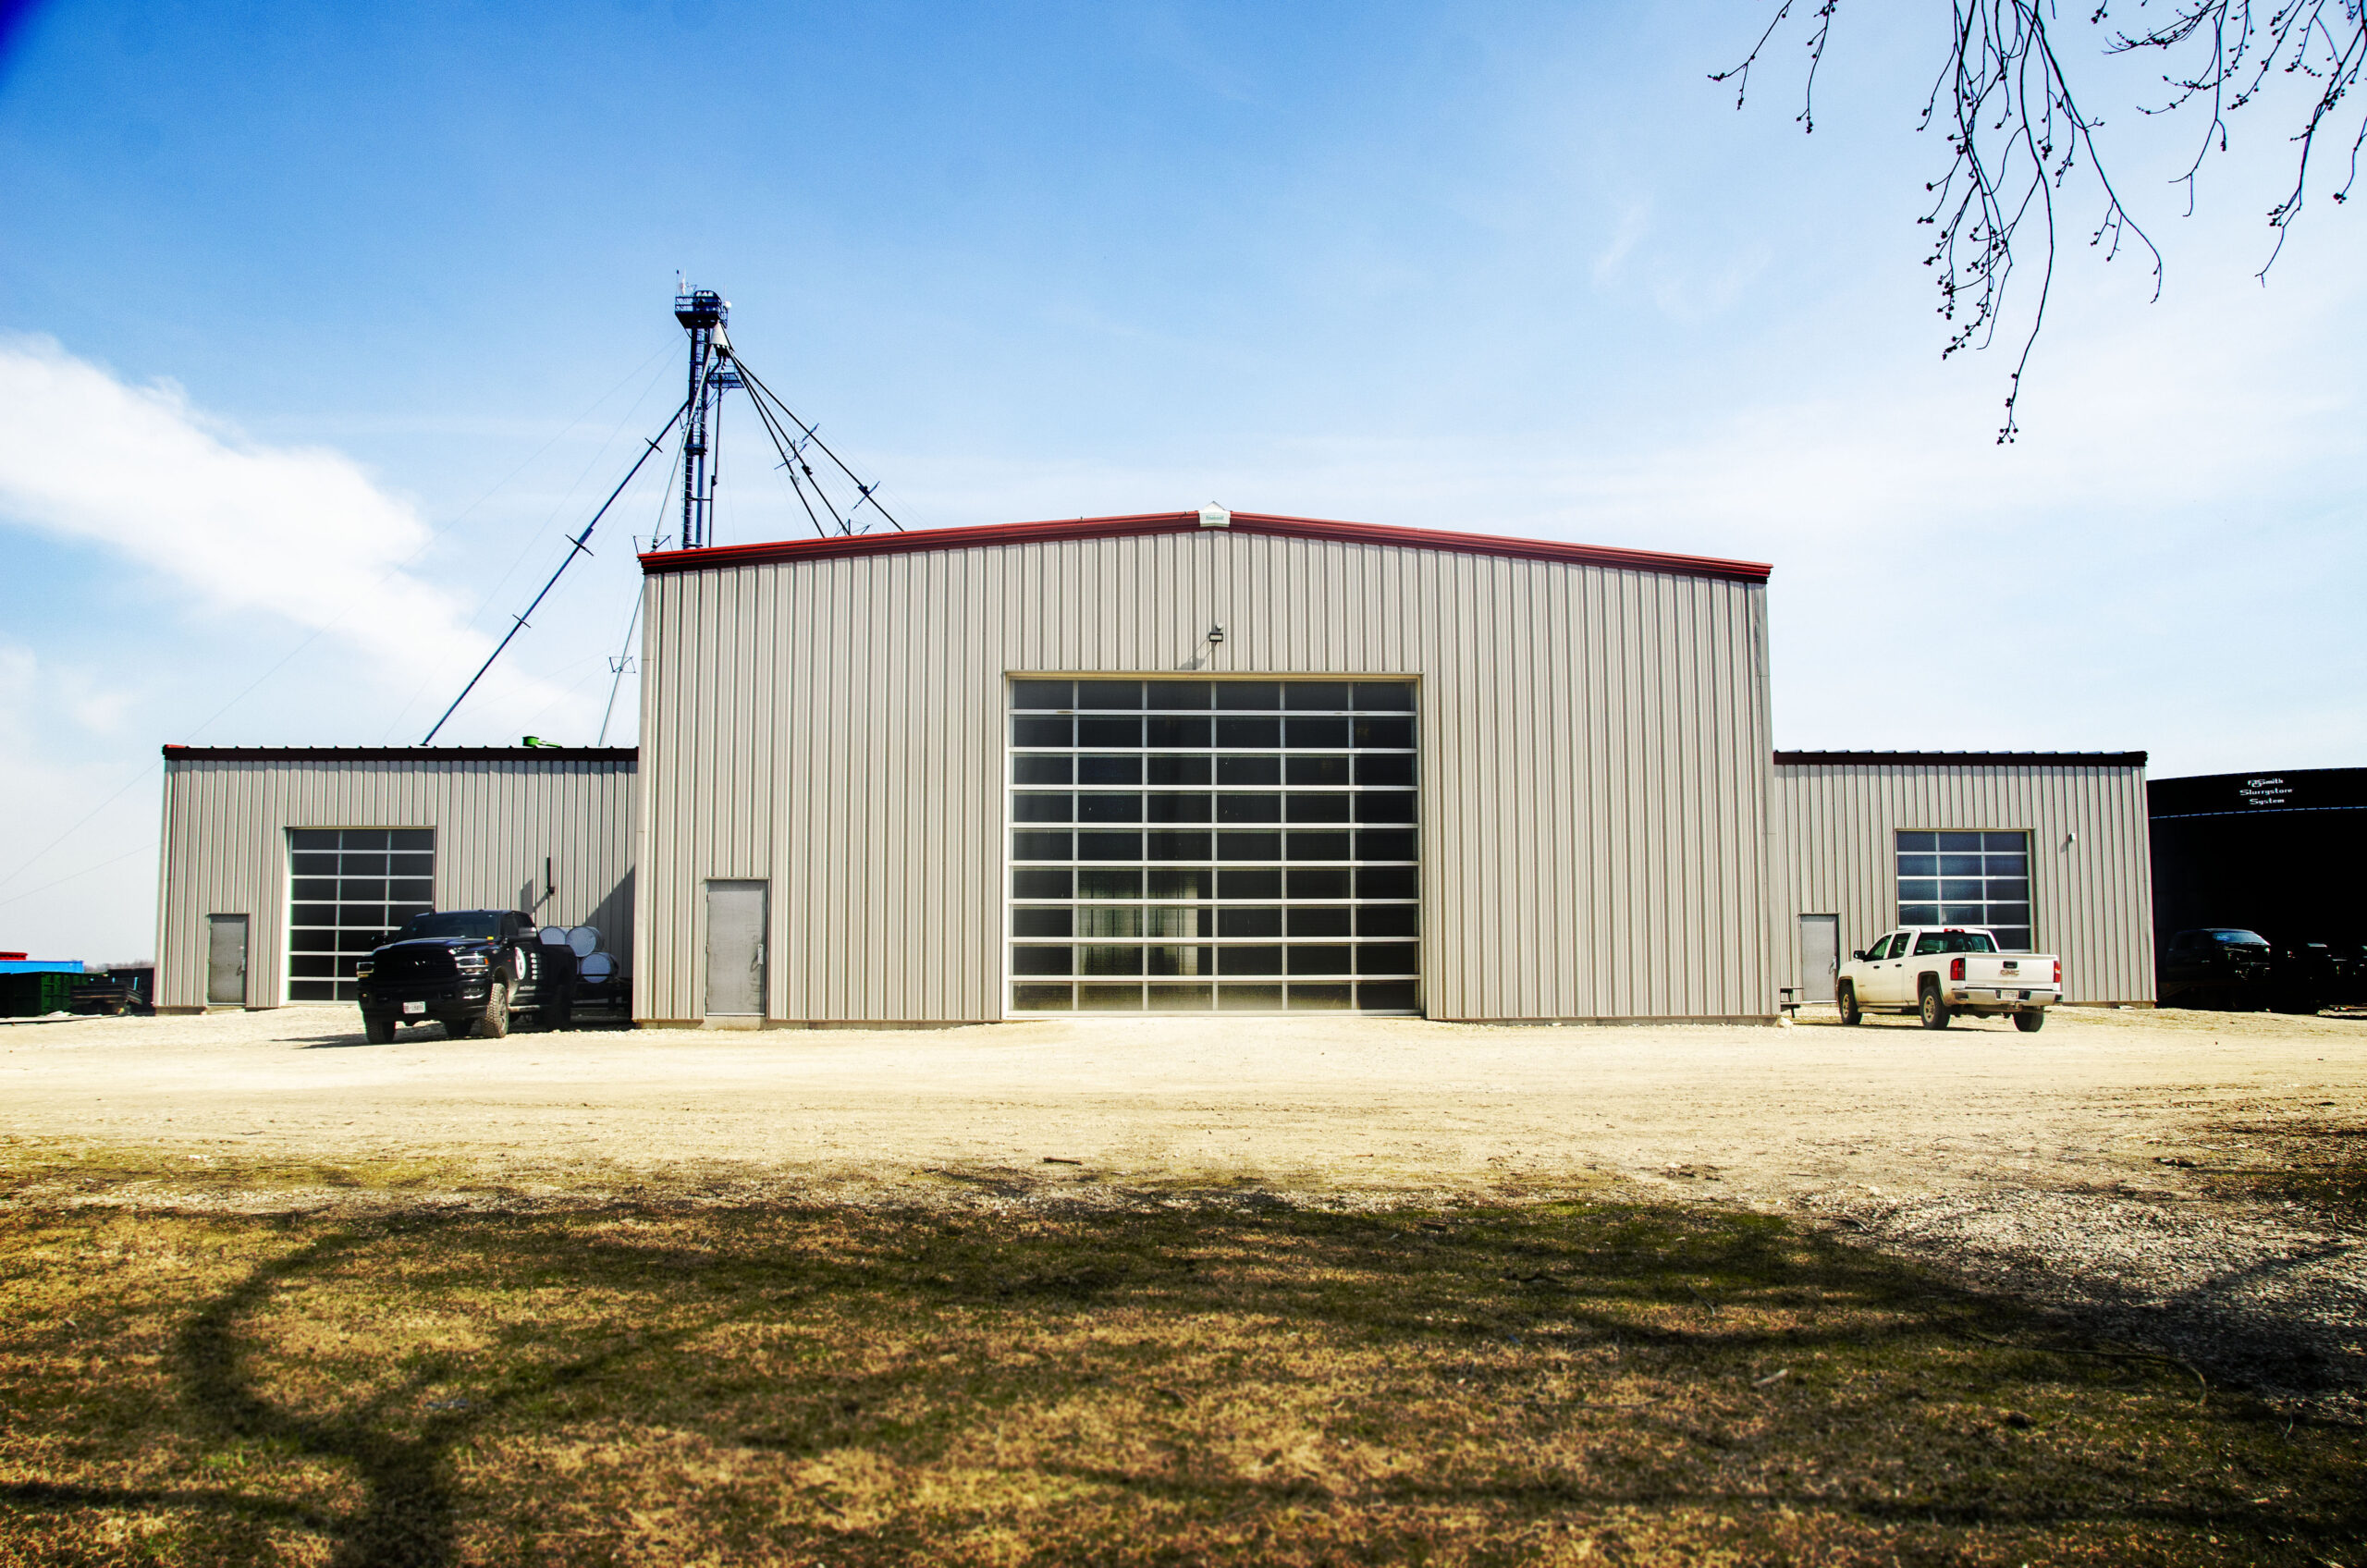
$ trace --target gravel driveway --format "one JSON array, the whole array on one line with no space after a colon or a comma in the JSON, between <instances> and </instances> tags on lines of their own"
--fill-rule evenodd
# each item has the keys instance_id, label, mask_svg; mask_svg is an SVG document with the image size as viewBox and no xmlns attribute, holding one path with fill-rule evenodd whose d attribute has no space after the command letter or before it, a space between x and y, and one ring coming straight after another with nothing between
<instances>
[{"instance_id":1,"label":"gravel driveway","mask_svg":"<svg viewBox=\"0 0 2367 1568\"><path fill-rule=\"evenodd\" d=\"M586 1032L450 1042L434 1026L368 1047L350 1009L305 1009L175 1018L0 1024L0 1139L24 1172L10 1203L223 1201L208 1172L271 1167L282 1174L254 1203L394 1201L300 1170L413 1165L421 1173L403 1201L583 1201L627 1185L729 1197L794 1189L883 1201L1139 1201L1146 1193L1260 1194L1265 1202L1444 1202L1620 1186L1631 1194L1801 1214L2082 1315L2327 1415L2367 1415L2367 1267L2357 1231L2325 1211L2233 1194L2213 1173L2279 1160L2291 1139L2367 1126L2367 1020L2059 1010L2040 1035L1977 1020L1937 1033L1885 1018L1851 1030L1810 1014L1797 1027L1499 1028L1380 1019L1078 1020L920 1032ZM58 1158L89 1156L127 1175L119 1181L39 1175Z\"/></svg>"}]
</instances>

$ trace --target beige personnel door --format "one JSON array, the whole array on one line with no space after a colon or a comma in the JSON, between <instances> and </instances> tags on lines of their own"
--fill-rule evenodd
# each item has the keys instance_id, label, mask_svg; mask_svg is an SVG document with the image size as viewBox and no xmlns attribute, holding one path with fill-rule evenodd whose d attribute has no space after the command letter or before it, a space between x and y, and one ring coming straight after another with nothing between
<instances>
[{"instance_id":1,"label":"beige personnel door","mask_svg":"<svg viewBox=\"0 0 2367 1568\"><path fill-rule=\"evenodd\" d=\"M1836 980L1838 955L1837 914L1803 914L1798 917L1800 1000L1807 1002L1831 1002L1836 999Z\"/></svg>"},{"instance_id":2,"label":"beige personnel door","mask_svg":"<svg viewBox=\"0 0 2367 1568\"><path fill-rule=\"evenodd\" d=\"M760 880L710 880L707 884L707 952L706 1016L762 1016L765 1011L767 883Z\"/></svg>"},{"instance_id":3,"label":"beige personnel door","mask_svg":"<svg viewBox=\"0 0 2367 1568\"><path fill-rule=\"evenodd\" d=\"M243 913L218 913L207 915L207 979L206 998L208 1005L244 1005L247 1000L249 916Z\"/></svg>"}]
</instances>

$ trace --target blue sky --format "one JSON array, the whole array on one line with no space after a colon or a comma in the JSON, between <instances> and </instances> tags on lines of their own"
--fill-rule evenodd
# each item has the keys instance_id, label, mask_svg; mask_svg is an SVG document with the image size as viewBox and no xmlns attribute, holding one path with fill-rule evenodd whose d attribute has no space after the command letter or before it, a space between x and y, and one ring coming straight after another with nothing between
<instances>
[{"instance_id":1,"label":"blue sky","mask_svg":"<svg viewBox=\"0 0 2367 1568\"><path fill-rule=\"evenodd\" d=\"M2359 214L2319 200L2264 289L2256 281L2285 126L2244 121L2190 219L2171 186L2189 144L2134 116L2142 73L2093 67L2124 188L2169 255L2168 289L2071 241L2014 447L1992 443L2007 366L1998 352L1943 362L1917 215L1944 150L1912 128L1936 56L1931 7L1843 13L1810 138L1793 125L1797 76L1785 49L1744 112L1706 79L1756 36L1761 5L813 6L197 6L48 2L30 8L0 73L0 947L119 959L152 949L159 742L406 743L417 740L680 393L675 271L726 291L747 358L918 527L1222 504L1772 560L1776 738L1783 746L2147 748L2156 775L2360 763L2362 690ZM643 486L441 740L593 739L637 583L630 548L664 513ZM727 428L723 541L796 531L744 418ZM608 739L632 740L631 691Z\"/></svg>"}]
</instances>

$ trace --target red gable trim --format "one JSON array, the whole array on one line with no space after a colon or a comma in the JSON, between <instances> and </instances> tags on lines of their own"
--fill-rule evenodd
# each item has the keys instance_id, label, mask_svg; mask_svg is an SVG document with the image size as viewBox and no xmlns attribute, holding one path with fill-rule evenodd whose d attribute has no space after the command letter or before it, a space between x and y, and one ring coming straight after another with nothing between
<instances>
[{"instance_id":1,"label":"red gable trim","mask_svg":"<svg viewBox=\"0 0 2367 1568\"><path fill-rule=\"evenodd\" d=\"M1772 756L1777 766L1972 766L2142 767L2148 763L2147 752L2104 753L2011 752L2005 753L1944 752L1777 752Z\"/></svg>"},{"instance_id":2,"label":"red gable trim","mask_svg":"<svg viewBox=\"0 0 2367 1568\"><path fill-rule=\"evenodd\" d=\"M1201 531L1197 512L1175 512L1039 521L1003 525L828 537L644 554L640 558L646 575L815 559ZM1234 511L1229 526L1236 532L1665 572L1763 584L1772 570L1768 564L1548 541Z\"/></svg>"}]
</instances>

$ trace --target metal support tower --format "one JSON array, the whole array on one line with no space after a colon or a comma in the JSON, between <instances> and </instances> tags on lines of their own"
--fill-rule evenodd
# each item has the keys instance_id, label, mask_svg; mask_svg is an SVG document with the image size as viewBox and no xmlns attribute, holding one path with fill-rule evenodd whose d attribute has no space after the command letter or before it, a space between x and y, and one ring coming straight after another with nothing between
<instances>
[{"instance_id":1,"label":"metal support tower","mask_svg":"<svg viewBox=\"0 0 2367 1568\"><path fill-rule=\"evenodd\" d=\"M691 289L675 297L673 312L689 336L689 374L683 462L683 502L681 547L698 548L709 544L713 517L715 470L708 458L721 395L727 386L739 384L730 366L730 345L725 330L730 306L716 290Z\"/></svg>"}]
</instances>

